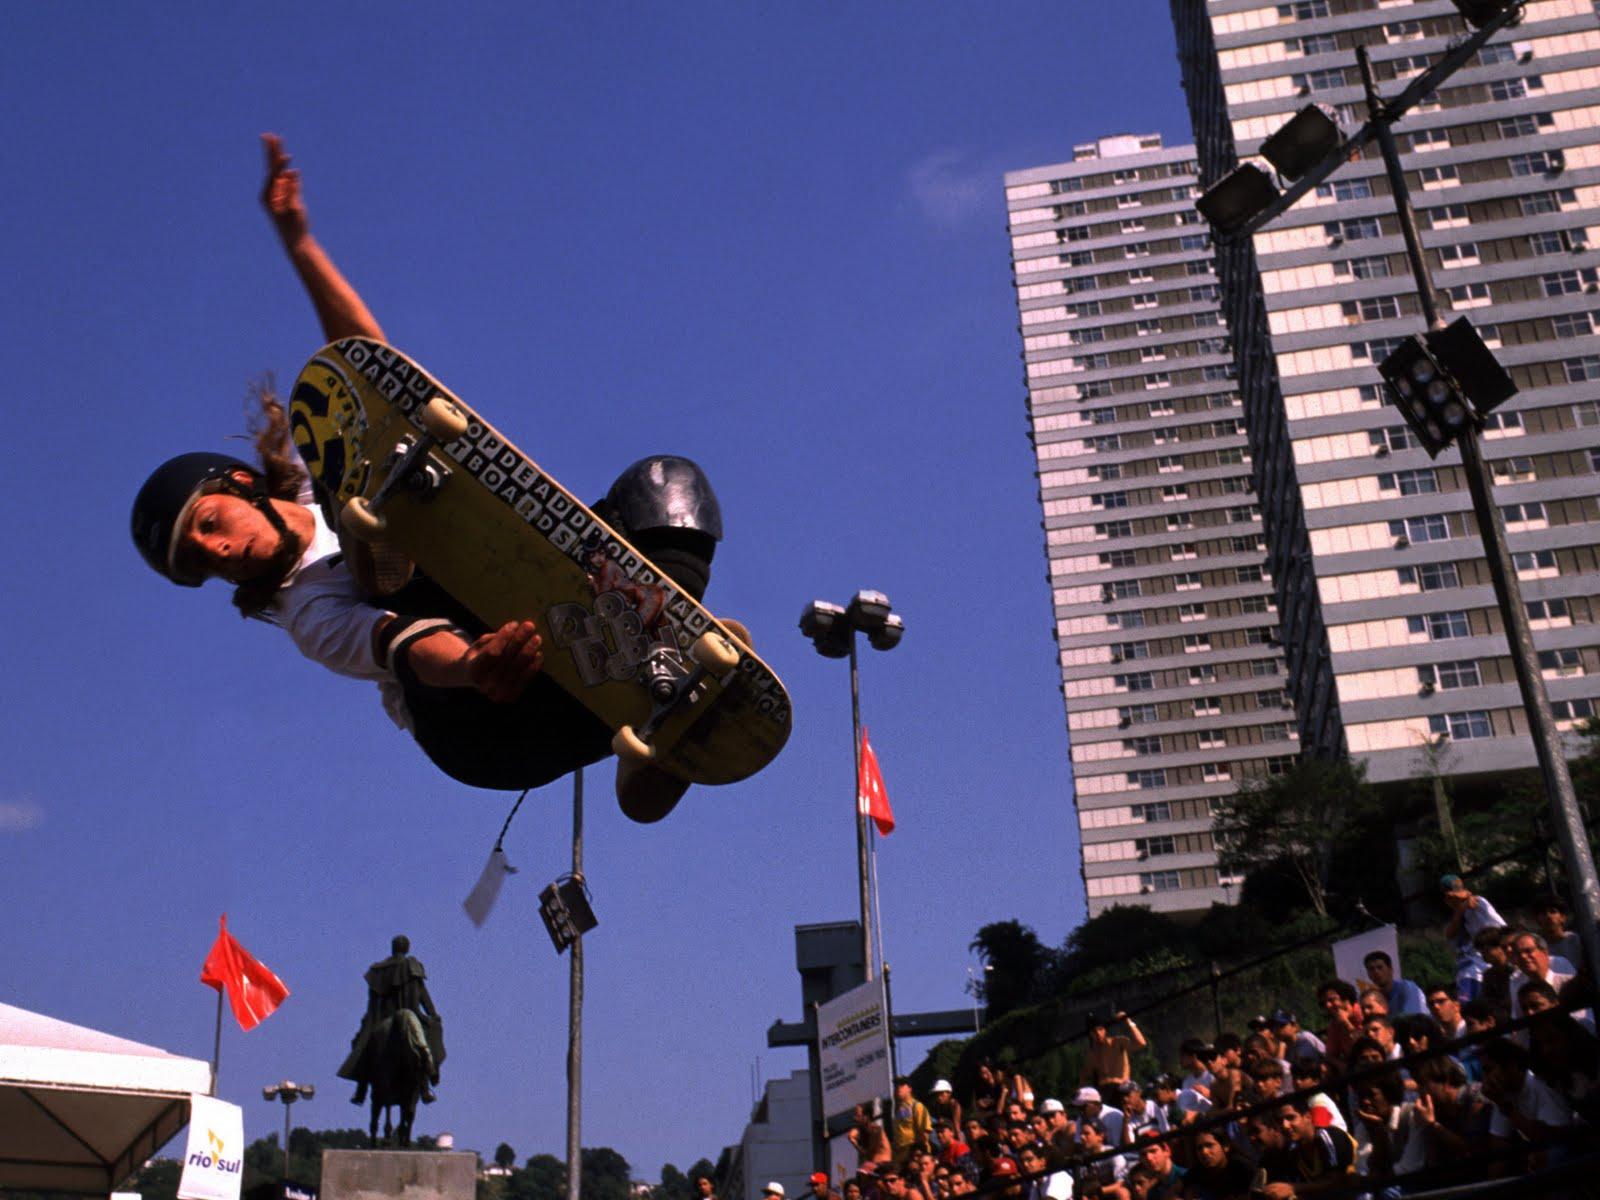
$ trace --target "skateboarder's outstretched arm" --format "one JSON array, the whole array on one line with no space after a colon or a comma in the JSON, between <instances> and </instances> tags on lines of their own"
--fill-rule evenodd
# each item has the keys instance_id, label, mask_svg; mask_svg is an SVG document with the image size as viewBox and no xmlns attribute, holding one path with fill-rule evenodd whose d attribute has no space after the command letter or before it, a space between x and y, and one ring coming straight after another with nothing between
<instances>
[{"instance_id":1,"label":"skateboarder's outstretched arm","mask_svg":"<svg viewBox=\"0 0 1600 1200\"><path fill-rule=\"evenodd\" d=\"M315 307L325 336L330 342L354 335L384 340L383 331L363 301L309 231L309 225L301 192L300 173L290 167L290 158L277 134L265 133L261 136L266 158L266 177L261 200L272 220L287 254Z\"/></svg>"}]
</instances>

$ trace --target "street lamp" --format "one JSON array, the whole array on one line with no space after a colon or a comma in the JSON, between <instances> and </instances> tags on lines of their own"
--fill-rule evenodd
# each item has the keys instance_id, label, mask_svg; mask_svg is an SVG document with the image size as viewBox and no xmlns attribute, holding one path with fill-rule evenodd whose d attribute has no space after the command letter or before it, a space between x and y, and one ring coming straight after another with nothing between
<instances>
[{"instance_id":1,"label":"street lamp","mask_svg":"<svg viewBox=\"0 0 1600 1200\"><path fill-rule=\"evenodd\" d=\"M888 597L879 591L861 590L844 606L816 599L802 613L798 627L824 658L849 658L850 666L853 741L855 768L858 865L863 964L867 981L875 976L873 967L867 829L867 815L859 801L861 793L861 738L858 661L855 634L864 633L873 649L886 652L898 645L904 634L904 621L893 611Z\"/></svg>"},{"instance_id":2,"label":"street lamp","mask_svg":"<svg viewBox=\"0 0 1600 1200\"><path fill-rule=\"evenodd\" d=\"M1355 47L1370 116L1359 130L1341 141L1336 120L1306 108L1262 144L1263 154L1288 178L1302 172L1280 195L1263 176L1252 192L1236 180L1243 166L1211 188L1196 204L1221 236L1248 236L1279 215L1374 139L1378 141L1427 330L1401 343L1379 366L1389 397L1433 458L1453 444L1460 448L1462 464L1533 741L1579 917L1579 931L1586 958L1600 962L1600 885L1559 733L1551 711L1500 509L1494 503L1491 476L1482 458L1478 440L1484 416L1517 389L1464 316L1447 327L1442 320L1391 127L1411 106L1430 94L1498 31L1522 17L1523 0L1452 0L1475 33L1453 47L1392 100L1380 99L1365 45Z\"/></svg>"},{"instance_id":3,"label":"street lamp","mask_svg":"<svg viewBox=\"0 0 1600 1200\"><path fill-rule=\"evenodd\" d=\"M298 1100L313 1098L316 1090L313 1084L297 1084L291 1081L286 1080L276 1084L262 1087L263 1098L268 1101L280 1100L284 1106L284 1129L283 1152L284 1158L283 1185L286 1195L289 1181L289 1154L290 1106Z\"/></svg>"}]
</instances>

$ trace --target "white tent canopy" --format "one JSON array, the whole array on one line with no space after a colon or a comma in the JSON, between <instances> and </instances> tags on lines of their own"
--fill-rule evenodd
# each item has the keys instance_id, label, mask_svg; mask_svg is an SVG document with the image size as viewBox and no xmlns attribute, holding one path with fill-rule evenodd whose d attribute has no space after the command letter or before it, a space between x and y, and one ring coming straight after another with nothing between
<instances>
[{"instance_id":1,"label":"white tent canopy","mask_svg":"<svg viewBox=\"0 0 1600 1200\"><path fill-rule=\"evenodd\" d=\"M0 1003L0 1189L45 1190L108 1194L189 1122L189 1095L210 1092L210 1064Z\"/></svg>"}]
</instances>

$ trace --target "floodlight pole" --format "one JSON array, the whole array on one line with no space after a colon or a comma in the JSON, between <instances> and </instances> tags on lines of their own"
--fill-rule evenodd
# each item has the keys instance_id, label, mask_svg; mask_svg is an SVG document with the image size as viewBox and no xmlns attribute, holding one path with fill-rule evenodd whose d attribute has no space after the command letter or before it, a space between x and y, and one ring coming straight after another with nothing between
<instances>
[{"instance_id":1,"label":"floodlight pole","mask_svg":"<svg viewBox=\"0 0 1600 1200\"><path fill-rule=\"evenodd\" d=\"M581 1200L581 1091L582 1069L582 1016L584 993L583 934L579 933L574 939L570 948L569 1001L569 1032L567 1054L566 1200ZM581 880L583 864L583 771L581 767L574 775L572 838L571 850L573 875Z\"/></svg>"},{"instance_id":2,"label":"floodlight pole","mask_svg":"<svg viewBox=\"0 0 1600 1200\"><path fill-rule=\"evenodd\" d=\"M855 779L856 819L860 918L862 931L862 949L864 980L870 981L875 977L874 965L869 876L869 846L867 826L868 814L860 799L862 795L861 760L861 733L857 633L852 627L850 634L850 651L849 656Z\"/></svg>"},{"instance_id":3,"label":"floodlight pole","mask_svg":"<svg viewBox=\"0 0 1600 1200\"><path fill-rule=\"evenodd\" d=\"M1481 454L1477 422L1469 420L1456 440L1461 453L1462 465L1506 636L1573 899L1586 961L1600 963L1600 886L1561 739L1548 699L1515 566L1508 545L1503 516L1492 495L1492 478ZM1367 126L1373 129L1384 161L1421 309L1430 332L1444 327L1428 265L1424 257L1414 211L1391 127L1398 115L1379 98L1366 46L1356 49L1369 111Z\"/></svg>"}]
</instances>

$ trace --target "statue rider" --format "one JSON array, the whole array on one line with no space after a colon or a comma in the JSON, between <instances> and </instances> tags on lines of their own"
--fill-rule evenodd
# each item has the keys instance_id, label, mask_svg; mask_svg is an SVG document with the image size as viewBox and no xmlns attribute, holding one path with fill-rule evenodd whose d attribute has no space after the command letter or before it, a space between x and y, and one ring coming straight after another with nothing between
<instances>
[{"instance_id":1,"label":"statue rider","mask_svg":"<svg viewBox=\"0 0 1600 1200\"><path fill-rule=\"evenodd\" d=\"M420 1023L426 1039L424 1081L420 1099L425 1103L432 1103L436 1097L430 1086L439 1083L439 1065L443 1058L442 1023L427 989L423 964L409 953L410 941L404 934L392 938L390 956L370 966L364 976L368 991L367 1007L349 1054L337 1074L358 1084L351 1103L364 1105L373 1073L370 1057L379 1050L371 1044L374 1034L385 1021L404 1011L412 1012Z\"/></svg>"}]
</instances>

